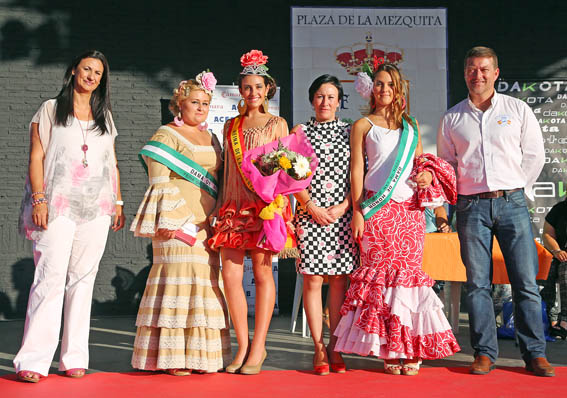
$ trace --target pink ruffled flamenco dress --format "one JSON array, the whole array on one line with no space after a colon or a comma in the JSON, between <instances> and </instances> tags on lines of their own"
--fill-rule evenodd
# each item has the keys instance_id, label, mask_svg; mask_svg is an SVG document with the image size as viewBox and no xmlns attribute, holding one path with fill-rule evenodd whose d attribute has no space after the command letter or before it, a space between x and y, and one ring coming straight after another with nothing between
<instances>
[{"instance_id":1,"label":"pink ruffled flamenco dress","mask_svg":"<svg viewBox=\"0 0 567 398\"><path fill-rule=\"evenodd\" d=\"M432 289L434 282L422 269L422 262L425 227L423 209L416 193L409 199L400 203L390 200L366 222L361 245L361 266L350 275L351 283L341 310L342 318L335 332L338 338L335 350L346 353L353 353L364 356L372 355L385 359L419 358L424 359L440 359L461 351L443 311L443 304ZM448 165L437 158L425 168L439 176L446 174ZM424 164L423 155L415 160L414 172ZM443 180L434 176L435 184ZM434 186L435 193L444 191ZM368 199L374 192L367 192ZM454 198L444 198L450 202Z\"/></svg>"}]
</instances>

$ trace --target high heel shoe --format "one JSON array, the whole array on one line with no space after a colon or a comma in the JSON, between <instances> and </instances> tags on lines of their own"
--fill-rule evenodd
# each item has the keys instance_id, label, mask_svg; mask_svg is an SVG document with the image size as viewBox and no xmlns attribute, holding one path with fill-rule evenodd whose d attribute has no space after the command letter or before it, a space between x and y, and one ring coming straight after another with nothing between
<instances>
[{"instance_id":1,"label":"high heel shoe","mask_svg":"<svg viewBox=\"0 0 567 398\"><path fill-rule=\"evenodd\" d=\"M249 354L251 343L249 339L245 356L242 362L237 363L233 361L232 363L225 368L225 372L228 373L232 374L239 373L243 365L247 360Z\"/></svg>"},{"instance_id":2,"label":"high heel shoe","mask_svg":"<svg viewBox=\"0 0 567 398\"><path fill-rule=\"evenodd\" d=\"M402 374L404 375L411 376L417 376L422 362L419 358L417 362L408 362L404 361L402 368Z\"/></svg>"},{"instance_id":3,"label":"high heel shoe","mask_svg":"<svg viewBox=\"0 0 567 398\"><path fill-rule=\"evenodd\" d=\"M317 362L319 352L323 352L326 354L326 351L318 351L316 350L313 357L313 369L315 374L321 376L327 375L330 373L328 360L328 356L324 355L325 356L327 360L326 361L324 357L322 361Z\"/></svg>"},{"instance_id":4,"label":"high heel shoe","mask_svg":"<svg viewBox=\"0 0 567 398\"><path fill-rule=\"evenodd\" d=\"M240 368L240 374L251 375L255 375L260 373L262 365L265 360L267 356L267 354L266 350L264 350L262 358L258 364L254 365L245 365Z\"/></svg>"},{"instance_id":5,"label":"high heel shoe","mask_svg":"<svg viewBox=\"0 0 567 398\"><path fill-rule=\"evenodd\" d=\"M384 371L386 374L395 375L401 375L402 373L402 365L400 362L392 363L388 363L384 360Z\"/></svg>"},{"instance_id":6,"label":"high heel shoe","mask_svg":"<svg viewBox=\"0 0 567 398\"><path fill-rule=\"evenodd\" d=\"M557 325L550 327L549 332L551 336L561 338L562 340L566 340L567 338L567 329L558 324Z\"/></svg>"},{"instance_id":7,"label":"high heel shoe","mask_svg":"<svg viewBox=\"0 0 567 398\"><path fill-rule=\"evenodd\" d=\"M330 365L330 370L335 373L343 374L346 373L346 366L342 358L339 353L339 355L341 359L341 361L337 362L332 362L330 358L332 357L329 353L329 347L327 347L327 354L329 359Z\"/></svg>"},{"instance_id":8,"label":"high heel shoe","mask_svg":"<svg viewBox=\"0 0 567 398\"><path fill-rule=\"evenodd\" d=\"M243 362L237 363L233 362L225 368L225 372L227 373L234 374L238 372L241 368L243 364Z\"/></svg>"},{"instance_id":9,"label":"high heel shoe","mask_svg":"<svg viewBox=\"0 0 567 398\"><path fill-rule=\"evenodd\" d=\"M331 363L330 366L331 371L337 373L341 374L346 373L346 366L344 362L340 362L338 363Z\"/></svg>"}]
</instances>

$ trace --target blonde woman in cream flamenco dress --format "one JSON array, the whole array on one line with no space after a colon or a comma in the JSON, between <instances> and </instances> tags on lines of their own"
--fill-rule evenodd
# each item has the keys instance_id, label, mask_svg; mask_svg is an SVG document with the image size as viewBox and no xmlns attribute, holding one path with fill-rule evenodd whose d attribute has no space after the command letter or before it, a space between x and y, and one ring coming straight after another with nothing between
<instances>
[{"instance_id":1,"label":"blonde woman in cream flamenco dress","mask_svg":"<svg viewBox=\"0 0 567 398\"><path fill-rule=\"evenodd\" d=\"M245 104L239 108L241 117L229 120L224 129L225 164L222 203L217 218L214 235L209 241L212 248L220 248L223 265L222 273L227 301L239 348L232 363L225 369L229 373L256 374L260 372L262 363L266 357L265 342L275 303L275 285L272 272L272 252L256 247L262 226L262 220L259 216L261 209L266 206L256 193L247 188L240 174L239 166L236 162L231 139L231 127L238 127L242 152L261 146L288 135L288 127L285 120L268 112L267 101L274 96L276 88L275 81L268 74L265 65L267 58L261 51L253 50L241 57L241 63L244 68L238 79L239 90ZM246 297L242 286L244 257L247 252L252 259L256 290L255 325L253 340L249 341Z\"/></svg>"},{"instance_id":2,"label":"blonde woman in cream flamenco dress","mask_svg":"<svg viewBox=\"0 0 567 398\"><path fill-rule=\"evenodd\" d=\"M214 135L206 131L206 121L215 81L213 74L202 72L195 80L183 81L175 91L169 107L176 116L174 123L160 127L142 151L147 166L150 184L131 228L137 236L152 237L153 262L137 317L137 330L132 361L132 367L145 370L163 370L172 375L183 376L195 371L200 373L215 372L222 369L229 363L231 355L229 329L226 306L222 290L219 255L207 247L208 231L208 218L215 210L217 202L215 196L182 177L163 162L157 161L152 152L145 151L149 145L165 145L173 152L190 159L206 170L217 182L222 170L221 147ZM199 229L193 247L174 238L175 233L186 221L195 224Z\"/></svg>"}]
</instances>

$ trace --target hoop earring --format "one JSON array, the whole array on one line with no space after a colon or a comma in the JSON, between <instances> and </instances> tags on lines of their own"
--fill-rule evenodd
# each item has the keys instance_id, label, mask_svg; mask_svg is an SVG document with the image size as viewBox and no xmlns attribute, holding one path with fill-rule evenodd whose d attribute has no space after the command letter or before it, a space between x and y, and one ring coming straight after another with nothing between
<instances>
[{"instance_id":1,"label":"hoop earring","mask_svg":"<svg viewBox=\"0 0 567 398\"><path fill-rule=\"evenodd\" d=\"M269 111L269 101L267 96L266 96L264 101L262 105L264 112L264 113L268 113Z\"/></svg>"},{"instance_id":2,"label":"hoop earring","mask_svg":"<svg viewBox=\"0 0 567 398\"><path fill-rule=\"evenodd\" d=\"M247 107L245 102L243 98L241 98L238 103L237 105L237 109L240 115L244 115L246 113Z\"/></svg>"},{"instance_id":3,"label":"hoop earring","mask_svg":"<svg viewBox=\"0 0 567 398\"><path fill-rule=\"evenodd\" d=\"M179 112L177 116L174 119L174 124L179 127L183 126L184 124L184 122L182 118L181 112Z\"/></svg>"},{"instance_id":4,"label":"hoop earring","mask_svg":"<svg viewBox=\"0 0 567 398\"><path fill-rule=\"evenodd\" d=\"M404 96L402 96L401 99L401 108L403 111L406 107L406 100Z\"/></svg>"}]
</instances>

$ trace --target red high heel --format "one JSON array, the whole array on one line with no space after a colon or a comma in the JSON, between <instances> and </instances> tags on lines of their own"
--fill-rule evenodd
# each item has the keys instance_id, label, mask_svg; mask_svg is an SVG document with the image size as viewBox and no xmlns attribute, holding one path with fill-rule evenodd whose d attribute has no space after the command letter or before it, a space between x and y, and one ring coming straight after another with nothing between
<instances>
[{"instance_id":1,"label":"red high heel","mask_svg":"<svg viewBox=\"0 0 567 398\"><path fill-rule=\"evenodd\" d=\"M333 372L343 374L341 373L346 373L346 366L344 362L340 363L331 363L330 366L331 371Z\"/></svg>"},{"instance_id":2,"label":"red high heel","mask_svg":"<svg viewBox=\"0 0 567 398\"><path fill-rule=\"evenodd\" d=\"M318 356L318 352L316 351L315 351L313 359L313 365L314 373L317 375L321 376L328 375L330 372L329 367L328 358L325 358L320 362L316 364L316 360ZM326 351L320 351L325 353L326 354ZM324 357L327 357L327 355L324 355ZM324 360L327 359L327 361Z\"/></svg>"},{"instance_id":3,"label":"red high heel","mask_svg":"<svg viewBox=\"0 0 567 398\"><path fill-rule=\"evenodd\" d=\"M321 376L328 375L330 372L329 368L329 364L324 364L320 365L315 365L313 366L314 372L317 375Z\"/></svg>"},{"instance_id":4,"label":"red high heel","mask_svg":"<svg viewBox=\"0 0 567 398\"><path fill-rule=\"evenodd\" d=\"M342 356L338 355L341 357L341 361L340 362L336 362L334 363L329 359L331 371L337 373L342 374L346 373L346 366L343 360L342 360ZM327 354L330 359L329 350L328 352L327 350ZM327 349L328 350L328 346Z\"/></svg>"}]
</instances>

